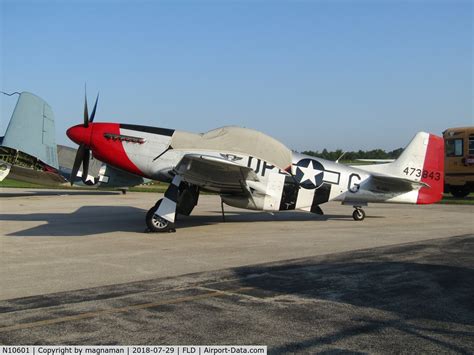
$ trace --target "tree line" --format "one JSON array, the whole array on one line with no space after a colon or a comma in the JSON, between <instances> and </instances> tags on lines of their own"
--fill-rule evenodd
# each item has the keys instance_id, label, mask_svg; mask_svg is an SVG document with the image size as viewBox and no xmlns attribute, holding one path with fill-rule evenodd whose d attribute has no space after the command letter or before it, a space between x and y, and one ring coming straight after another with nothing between
<instances>
[{"instance_id":1,"label":"tree line","mask_svg":"<svg viewBox=\"0 0 474 355\"><path fill-rule=\"evenodd\" d=\"M346 152L341 160L344 161L351 161L359 159L397 159L400 155L404 149L403 148L399 148L394 150L387 152L381 149L377 149L366 151L361 150L357 151L350 151ZM321 151L304 151L301 153L308 155L334 161L340 158L344 151L340 149L333 151L328 151L326 148Z\"/></svg>"}]
</instances>

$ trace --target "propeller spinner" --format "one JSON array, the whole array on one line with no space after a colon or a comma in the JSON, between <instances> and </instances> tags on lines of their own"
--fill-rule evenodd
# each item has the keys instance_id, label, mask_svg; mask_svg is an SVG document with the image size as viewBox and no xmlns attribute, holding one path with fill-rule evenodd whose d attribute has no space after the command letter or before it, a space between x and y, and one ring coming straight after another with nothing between
<instances>
[{"instance_id":1,"label":"propeller spinner","mask_svg":"<svg viewBox=\"0 0 474 355\"><path fill-rule=\"evenodd\" d=\"M82 180L85 181L88 175L90 155L90 144L91 128L90 123L92 123L94 119L96 111L99 95L98 93L90 118L88 113L87 96L85 94L84 113L84 124L74 126L68 129L66 133L70 139L79 144L70 178L71 187L72 186L79 170L81 163L83 167Z\"/></svg>"}]
</instances>

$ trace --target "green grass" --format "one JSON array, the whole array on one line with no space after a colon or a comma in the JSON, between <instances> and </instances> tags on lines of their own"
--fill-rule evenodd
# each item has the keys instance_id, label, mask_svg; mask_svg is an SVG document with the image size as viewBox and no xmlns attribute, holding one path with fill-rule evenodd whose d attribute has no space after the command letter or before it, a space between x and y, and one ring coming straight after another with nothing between
<instances>
[{"instance_id":1,"label":"green grass","mask_svg":"<svg viewBox=\"0 0 474 355\"><path fill-rule=\"evenodd\" d=\"M43 185L15 180L11 179L5 179L0 182L0 188L18 188L41 189L65 190L97 190L93 187L83 186L71 186L67 183L60 185ZM111 189L101 189L104 190L113 190Z\"/></svg>"},{"instance_id":2,"label":"green grass","mask_svg":"<svg viewBox=\"0 0 474 355\"><path fill-rule=\"evenodd\" d=\"M137 186L129 188L129 191L134 192L145 192L160 193L164 193L167 189L169 184L163 183L153 183L155 184Z\"/></svg>"},{"instance_id":3,"label":"green grass","mask_svg":"<svg viewBox=\"0 0 474 355\"><path fill-rule=\"evenodd\" d=\"M443 199L438 203L443 204L449 204L468 205L474 205L474 193L472 193L467 196L463 198L458 198L454 197L450 194L445 194L443 195Z\"/></svg>"},{"instance_id":4,"label":"green grass","mask_svg":"<svg viewBox=\"0 0 474 355\"><path fill-rule=\"evenodd\" d=\"M66 184L62 185L51 186L35 184L34 183L24 182L6 178L0 182L0 187L7 188L31 188L33 189L38 188L42 189L46 188L48 189L85 190L83 189L92 190L98 190L94 187L82 186L70 186ZM136 192L155 192L162 193L167 190L168 184L162 183L153 183L148 185L142 185L134 187L129 188L129 191ZM118 189L110 188L100 188L100 190L112 191Z\"/></svg>"},{"instance_id":5,"label":"green grass","mask_svg":"<svg viewBox=\"0 0 474 355\"><path fill-rule=\"evenodd\" d=\"M0 187L11 188L44 188L44 186L36 184L14 180L7 178L0 182Z\"/></svg>"}]
</instances>

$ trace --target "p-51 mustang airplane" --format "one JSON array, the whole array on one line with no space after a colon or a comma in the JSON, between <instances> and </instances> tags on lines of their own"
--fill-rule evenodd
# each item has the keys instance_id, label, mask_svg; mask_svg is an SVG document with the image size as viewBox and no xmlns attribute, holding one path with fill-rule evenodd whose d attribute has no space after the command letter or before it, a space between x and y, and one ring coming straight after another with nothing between
<instances>
[{"instance_id":1,"label":"p-51 mustang airplane","mask_svg":"<svg viewBox=\"0 0 474 355\"><path fill-rule=\"evenodd\" d=\"M322 214L320 205L332 199L354 207L353 218L357 221L364 220L365 214L361 207L370 202L384 202L418 204L431 204L441 199L443 190L444 148L443 138L422 132L416 135L398 159L391 163L353 167L293 152L277 140L257 131L238 127L222 127L203 134L196 134L171 129L114 123L93 123L98 100L89 119L86 99L84 113L84 123L67 129L67 136L79 145L72 176L82 163L87 166L91 149L94 156L107 164L140 176L171 183L164 195L146 214L146 223L150 231L157 232L173 231L176 213L189 215L197 204L200 190L218 193L225 204L239 208L269 211L293 210L297 209Z\"/></svg>"}]
</instances>

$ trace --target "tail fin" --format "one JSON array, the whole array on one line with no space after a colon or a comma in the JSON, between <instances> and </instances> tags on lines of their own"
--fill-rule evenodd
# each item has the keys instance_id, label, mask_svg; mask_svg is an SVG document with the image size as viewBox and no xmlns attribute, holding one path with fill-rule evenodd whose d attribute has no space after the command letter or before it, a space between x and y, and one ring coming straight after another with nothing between
<instances>
[{"instance_id":1,"label":"tail fin","mask_svg":"<svg viewBox=\"0 0 474 355\"><path fill-rule=\"evenodd\" d=\"M443 138L424 132L418 132L405 149L399 158L394 162L386 165L387 173L427 184L430 187L421 187L418 193L417 204L430 204L439 201L442 197L444 186L444 142Z\"/></svg>"},{"instance_id":2,"label":"tail fin","mask_svg":"<svg viewBox=\"0 0 474 355\"><path fill-rule=\"evenodd\" d=\"M58 168L57 152L57 148L55 140L55 132L54 115L50 106L43 100L37 96L27 92L21 93L14 110L1 145L21 151L37 158L51 167Z\"/></svg>"}]
</instances>

